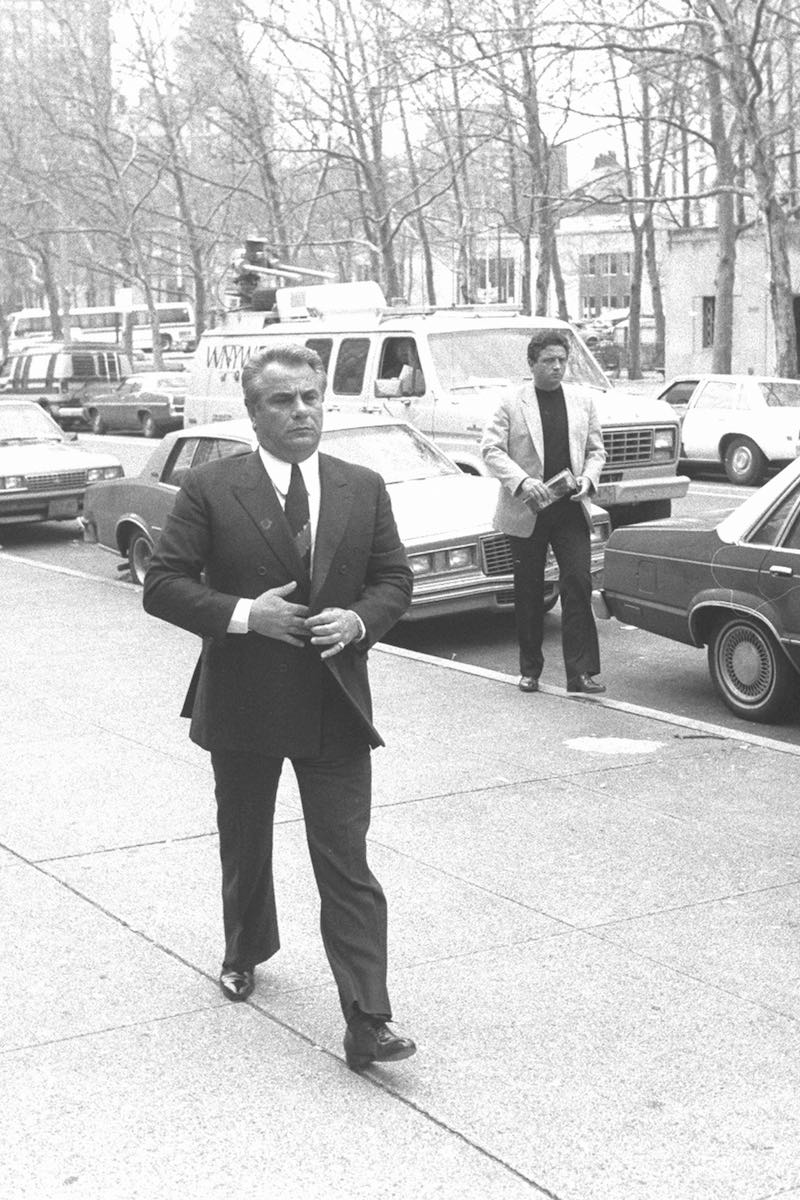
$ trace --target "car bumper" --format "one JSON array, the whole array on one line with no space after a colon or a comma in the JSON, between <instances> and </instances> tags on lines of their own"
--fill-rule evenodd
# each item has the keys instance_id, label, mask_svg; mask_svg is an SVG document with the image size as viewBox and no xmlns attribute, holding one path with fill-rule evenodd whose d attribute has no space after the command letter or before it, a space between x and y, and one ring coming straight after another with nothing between
<instances>
[{"instance_id":1,"label":"car bumper","mask_svg":"<svg viewBox=\"0 0 800 1200\"><path fill-rule=\"evenodd\" d=\"M42 494L26 494L0 495L0 524L25 523L52 520L74 520L79 518L83 508L84 492L62 492Z\"/></svg>"},{"instance_id":2,"label":"car bumper","mask_svg":"<svg viewBox=\"0 0 800 1200\"><path fill-rule=\"evenodd\" d=\"M680 499L686 495L690 484L689 477L684 475L663 476L601 481L596 494L592 498L595 503L604 508L635 504L651 501Z\"/></svg>"},{"instance_id":3,"label":"car bumper","mask_svg":"<svg viewBox=\"0 0 800 1200\"><path fill-rule=\"evenodd\" d=\"M476 612L499 613L513 611L514 603L513 577L509 575L493 578L483 578L480 583L446 582L439 580L421 581L416 579L411 608L405 615L404 620L411 621L437 616L447 616ZM558 570L552 563L545 571L545 600L552 598L558 591ZM602 585L603 555L594 552L592 558L592 588L599 589Z\"/></svg>"}]
</instances>

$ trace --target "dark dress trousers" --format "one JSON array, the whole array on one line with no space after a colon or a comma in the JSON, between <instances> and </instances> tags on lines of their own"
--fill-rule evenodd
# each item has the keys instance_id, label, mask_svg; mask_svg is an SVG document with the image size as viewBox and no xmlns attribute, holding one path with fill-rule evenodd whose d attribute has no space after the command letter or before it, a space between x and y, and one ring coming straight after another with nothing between
<instances>
[{"instance_id":1,"label":"dark dress trousers","mask_svg":"<svg viewBox=\"0 0 800 1200\"><path fill-rule=\"evenodd\" d=\"M146 577L143 600L146 611L203 637L203 649L184 704L192 739L210 752L216 781L227 969L246 969L271 957L280 948L272 879L272 828L275 797L284 758L292 760L300 791L310 855L320 895L322 937L346 1016L356 1003L363 1011L387 1018L391 1015L386 986L386 907L383 892L367 866L366 839L370 814L370 748L384 744L373 724L366 651L404 614L410 602L412 579L382 479L373 471L319 454L321 497L311 580L304 583L311 613L333 606L355 611L364 623L367 637L324 662L310 644L301 648L253 633L228 634L228 625L239 597L252 598L295 579L303 583L303 567L281 506L257 451L204 465L189 473L167 522ZM306 602L302 592L286 599Z\"/></svg>"}]
</instances>

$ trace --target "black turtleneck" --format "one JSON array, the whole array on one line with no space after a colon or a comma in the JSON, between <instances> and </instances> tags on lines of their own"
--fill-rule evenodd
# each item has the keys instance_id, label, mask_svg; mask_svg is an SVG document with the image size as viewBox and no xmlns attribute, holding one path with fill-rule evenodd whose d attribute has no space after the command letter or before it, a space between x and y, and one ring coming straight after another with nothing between
<instances>
[{"instance_id":1,"label":"black turtleneck","mask_svg":"<svg viewBox=\"0 0 800 1200\"><path fill-rule=\"evenodd\" d=\"M540 412L543 433L544 451L543 473L546 481L565 469L571 469L569 446L569 434L565 399L562 386L551 390L535 389Z\"/></svg>"}]
</instances>

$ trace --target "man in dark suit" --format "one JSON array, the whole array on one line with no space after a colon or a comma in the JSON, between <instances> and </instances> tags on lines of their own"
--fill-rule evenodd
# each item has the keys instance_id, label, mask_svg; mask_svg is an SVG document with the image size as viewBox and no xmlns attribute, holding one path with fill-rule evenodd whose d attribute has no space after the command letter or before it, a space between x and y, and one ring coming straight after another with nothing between
<instances>
[{"instance_id":1,"label":"man in dark suit","mask_svg":"<svg viewBox=\"0 0 800 1200\"><path fill-rule=\"evenodd\" d=\"M509 537L513 553L515 610L520 660L519 690L529 693L537 692L543 667L544 577L548 547L552 547L558 566L562 621L562 647L568 691L589 694L604 693L605 687L593 677L600 671L598 636L591 605L590 497L596 492L605 458L602 430L592 394L562 384L571 346L561 332L544 330L532 336L527 350L532 379L502 401L484 429L481 448L486 467L501 483L494 526ZM565 472L575 477L575 492L556 499L544 483Z\"/></svg>"},{"instance_id":2,"label":"man in dark suit","mask_svg":"<svg viewBox=\"0 0 800 1200\"><path fill-rule=\"evenodd\" d=\"M410 604L412 578L382 479L376 473L318 452L323 420L324 368L318 356L307 348L282 345L253 357L241 373L244 399L259 445L256 451L201 466L187 475L144 581L146 611L201 636L205 642L183 713L191 717L190 738L210 752L215 777L222 872L225 949L220 984L227 999L245 1001L254 989L254 967L277 953L279 942L272 877L272 833L275 797L284 758L290 758L298 781L309 849L320 897L322 937L347 1025L344 1046L350 1068L408 1058L415 1050L414 1042L390 1030L391 1010L386 985L386 902L367 864L366 843L371 801L370 748L383 744L373 725L365 654L403 614Z\"/></svg>"}]
</instances>

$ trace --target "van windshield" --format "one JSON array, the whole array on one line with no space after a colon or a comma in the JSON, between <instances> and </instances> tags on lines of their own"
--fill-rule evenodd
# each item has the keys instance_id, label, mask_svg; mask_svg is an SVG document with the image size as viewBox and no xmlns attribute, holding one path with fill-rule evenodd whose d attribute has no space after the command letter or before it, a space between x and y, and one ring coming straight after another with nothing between
<instances>
[{"instance_id":1,"label":"van windshield","mask_svg":"<svg viewBox=\"0 0 800 1200\"><path fill-rule=\"evenodd\" d=\"M431 333L428 339L440 386L446 391L475 390L509 384L515 385L531 378L527 360L527 346L534 330L523 326L517 328L480 328ZM564 382L582 384L607 390L610 385L603 372L586 349L571 332L559 329L558 333L566 333L571 347Z\"/></svg>"}]
</instances>

